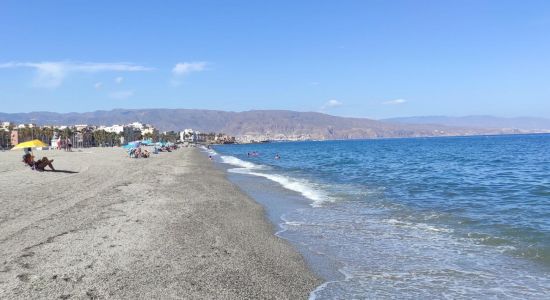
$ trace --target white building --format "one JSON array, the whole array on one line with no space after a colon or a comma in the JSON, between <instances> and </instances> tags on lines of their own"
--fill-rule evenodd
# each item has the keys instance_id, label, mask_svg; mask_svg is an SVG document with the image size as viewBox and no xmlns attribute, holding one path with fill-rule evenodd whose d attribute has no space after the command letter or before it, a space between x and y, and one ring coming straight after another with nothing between
<instances>
[{"instance_id":1,"label":"white building","mask_svg":"<svg viewBox=\"0 0 550 300\"><path fill-rule=\"evenodd\" d=\"M151 127L148 127L141 129L141 135L143 136L147 134L155 135L153 134L157 133L157 130L155 128Z\"/></svg>"},{"instance_id":2,"label":"white building","mask_svg":"<svg viewBox=\"0 0 550 300\"><path fill-rule=\"evenodd\" d=\"M105 130L107 132L120 134L120 133L124 132L124 126L122 125L111 125L113 126L107 127L99 128Z\"/></svg>"},{"instance_id":3,"label":"white building","mask_svg":"<svg viewBox=\"0 0 550 300\"><path fill-rule=\"evenodd\" d=\"M135 128L141 130L145 127L144 126L142 123L138 122L134 122L132 123L127 125L127 126Z\"/></svg>"},{"instance_id":4,"label":"white building","mask_svg":"<svg viewBox=\"0 0 550 300\"><path fill-rule=\"evenodd\" d=\"M14 125L10 122L2 122L0 130L1 129L3 131L4 131L8 132L9 130L10 125Z\"/></svg>"},{"instance_id":5,"label":"white building","mask_svg":"<svg viewBox=\"0 0 550 300\"><path fill-rule=\"evenodd\" d=\"M84 124L80 124L78 125L74 125L75 129L78 131L80 131L84 129L88 128L88 125Z\"/></svg>"}]
</instances>

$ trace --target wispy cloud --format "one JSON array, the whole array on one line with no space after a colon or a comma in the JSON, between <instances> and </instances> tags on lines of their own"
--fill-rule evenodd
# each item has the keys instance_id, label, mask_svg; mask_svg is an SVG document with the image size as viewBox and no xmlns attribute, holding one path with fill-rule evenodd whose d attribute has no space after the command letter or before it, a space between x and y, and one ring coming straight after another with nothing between
<instances>
[{"instance_id":1,"label":"wispy cloud","mask_svg":"<svg viewBox=\"0 0 550 300\"><path fill-rule=\"evenodd\" d=\"M110 98L120 100L129 98L133 96L134 95L134 91L130 90L125 90L123 91L119 91L111 92L109 95Z\"/></svg>"},{"instance_id":2,"label":"wispy cloud","mask_svg":"<svg viewBox=\"0 0 550 300\"><path fill-rule=\"evenodd\" d=\"M123 82L124 81L124 77L118 76L120 77L117 77L114 79L115 83L119 84Z\"/></svg>"},{"instance_id":3,"label":"wispy cloud","mask_svg":"<svg viewBox=\"0 0 550 300\"><path fill-rule=\"evenodd\" d=\"M172 73L177 76L184 76L189 74L193 72L198 72L203 71L206 69L207 63L205 62L184 62L182 63L177 63L172 70Z\"/></svg>"},{"instance_id":4,"label":"wispy cloud","mask_svg":"<svg viewBox=\"0 0 550 300\"><path fill-rule=\"evenodd\" d=\"M344 104L340 101L335 99L330 99L332 100L328 100L321 108L321 110L325 110L326 109L338 107L343 105Z\"/></svg>"},{"instance_id":5,"label":"wispy cloud","mask_svg":"<svg viewBox=\"0 0 550 300\"><path fill-rule=\"evenodd\" d=\"M101 89L103 85L103 84L102 82L98 82L94 84L94 88L97 90Z\"/></svg>"},{"instance_id":6,"label":"wispy cloud","mask_svg":"<svg viewBox=\"0 0 550 300\"><path fill-rule=\"evenodd\" d=\"M65 78L71 73L75 73L79 72L84 73L113 72L137 72L154 70L151 68L130 63L104 63L82 62L59 61L57 62L11 62L0 64L0 69L11 68L31 68L35 70L36 74L33 84L34 86L39 87L54 88L60 86Z\"/></svg>"},{"instance_id":7,"label":"wispy cloud","mask_svg":"<svg viewBox=\"0 0 550 300\"><path fill-rule=\"evenodd\" d=\"M208 63L204 62L180 62L175 65L172 70L173 77L170 81L171 85L175 86L179 86L182 82L184 77L185 77L191 73L197 72L201 72L206 70Z\"/></svg>"},{"instance_id":8,"label":"wispy cloud","mask_svg":"<svg viewBox=\"0 0 550 300\"><path fill-rule=\"evenodd\" d=\"M393 99L395 100L390 100L382 102L382 104L387 105L396 105L403 104L407 102L407 100L403 99Z\"/></svg>"},{"instance_id":9,"label":"wispy cloud","mask_svg":"<svg viewBox=\"0 0 550 300\"><path fill-rule=\"evenodd\" d=\"M315 86L320 85L320 82L314 81L309 83L311 84L309 85Z\"/></svg>"}]
</instances>

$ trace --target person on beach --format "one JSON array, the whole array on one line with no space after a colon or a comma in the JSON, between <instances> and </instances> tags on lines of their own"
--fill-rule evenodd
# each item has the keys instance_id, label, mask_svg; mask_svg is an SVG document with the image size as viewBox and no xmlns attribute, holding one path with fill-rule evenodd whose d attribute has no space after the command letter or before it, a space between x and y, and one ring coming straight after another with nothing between
<instances>
[{"instance_id":1,"label":"person on beach","mask_svg":"<svg viewBox=\"0 0 550 300\"><path fill-rule=\"evenodd\" d=\"M35 162L35 169L41 171L45 171L45 167L49 167L52 171L55 171L55 169L52 164L52 162L55 160L50 160L46 157L43 157L43 158Z\"/></svg>"},{"instance_id":2,"label":"person on beach","mask_svg":"<svg viewBox=\"0 0 550 300\"><path fill-rule=\"evenodd\" d=\"M31 167L34 167L34 158L31 153L31 148L25 148L24 150L24 154L22 158L22 160L23 162Z\"/></svg>"},{"instance_id":3,"label":"person on beach","mask_svg":"<svg viewBox=\"0 0 550 300\"><path fill-rule=\"evenodd\" d=\"M51 163L55 160L50 160L46 157L42 157L44 158L34 161L34 157L31 153L31 149L27 148L26 150L25 148L25 153L23 156L23 162L34 170L44 171L46 166L48 167L52 170L56 170L55 169Z\"/></svg>"}]
</instances>

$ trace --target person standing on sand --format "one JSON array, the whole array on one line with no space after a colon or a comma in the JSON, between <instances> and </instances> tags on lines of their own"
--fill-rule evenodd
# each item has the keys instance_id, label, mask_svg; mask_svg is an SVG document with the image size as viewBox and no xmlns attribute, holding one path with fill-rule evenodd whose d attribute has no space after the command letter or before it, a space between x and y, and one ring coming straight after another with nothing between
<instances>
[{"instance_id":1,"label":"person standing on sand","mask_svg":"<svg viewBox=\"0 0 550 300\"><path fill-rule=\"evenodd\" d=\"M70 151L70 149L71 143L69 138L68 136L65 140L65 146L64 144L65 151Z\"/></svg>"}]
</instances>

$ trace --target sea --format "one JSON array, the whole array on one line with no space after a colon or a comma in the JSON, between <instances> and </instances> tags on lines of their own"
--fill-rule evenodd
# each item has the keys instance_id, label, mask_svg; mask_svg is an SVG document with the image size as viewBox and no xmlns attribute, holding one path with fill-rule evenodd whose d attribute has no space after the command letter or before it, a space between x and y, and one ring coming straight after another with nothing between
<instances>
[{"instance_id":1,"label":"sea","mask_svg":"<svg viewBox=\"0 0 550 300\"><path fill-rule=\"evenodd\" d=\"M291 243L302 253L309 265L325 282L310 293L310 299L550 299L550 135L516 135L297 142L276 142L261 144L221 145L205 150L242 190L265 207L267 217L275 224L276 234Z\"/></svg>"}]
</instances>

